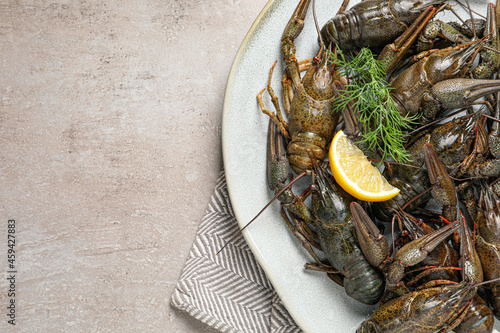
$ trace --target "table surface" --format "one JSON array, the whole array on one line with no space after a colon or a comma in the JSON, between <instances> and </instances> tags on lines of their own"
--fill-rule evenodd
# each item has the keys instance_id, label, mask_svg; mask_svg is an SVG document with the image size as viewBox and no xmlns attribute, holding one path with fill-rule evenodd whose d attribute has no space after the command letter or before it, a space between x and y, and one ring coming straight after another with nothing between
<instances>
[{"instance_id":1,"label":"table surface","mask_svg":"<svg viewBox=\"0 0 500 333\"><path fill-rule=\"evenodd\" d=\"M8 220L15 220L15 242L14 280L0 279L0 331L37 332L60 331L83 332L216 332L196 320L170 306L170 297L179 277L222 165L221 138L222 109L226 82L233 59L245 35L267 0L191 0L105 1L101 0L52 2L28 1L6 1L0 7L0 54L2 74L0 80L0 136L2 151L0 159L0 270L8 277ZM15 327L7 323L7 305L15 301ZM8 296L8 288L14 288L15 296Z\"/></svg>"}]
</instances>

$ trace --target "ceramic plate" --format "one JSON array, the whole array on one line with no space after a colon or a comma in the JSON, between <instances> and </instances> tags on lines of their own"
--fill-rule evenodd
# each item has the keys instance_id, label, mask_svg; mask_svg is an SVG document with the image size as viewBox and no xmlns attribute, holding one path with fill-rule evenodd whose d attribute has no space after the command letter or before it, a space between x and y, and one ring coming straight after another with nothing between
<instances>
[{"instance_id":1,"label":"ceramic plate","mask_svg":"<svg viewBox=\"0 0 500 333\"><path fill-rule=\"evenodd\" d=\"M272 85L277 94L281 93L282 56L280 52L280 37L299 0L275 0L269 2L258 17L243 42L236 56L227 85L223 117L223 155L229 193L236 217L241 226L245 225L266 205L273 195L268 189L266 183L266 138L268 119L260 110L256 98L257 93L266 87L269 70L273 63L278 60ZM313 261L283 222L280 216L279 203L275 202L251 225L244 231L244 235L255 256L263 268L290 313L298 325L307 333L354 332L361 322L368 317L374 307L364 305L347 296L342 288L331 281L325 274L304 269L304 263ZM310 7L306 18L304 30L295 41L298 60L314 56L317 51L317 36ZM339 8L341 1L316 1L316 10L320 26L333 16ZM264 99L269 110L274 110L268 96L264 93ZM479 5L473 5L484 13L487 9L484 1ZM351 6L358 1L351 1Z\"/></svg>"}]
</instances>

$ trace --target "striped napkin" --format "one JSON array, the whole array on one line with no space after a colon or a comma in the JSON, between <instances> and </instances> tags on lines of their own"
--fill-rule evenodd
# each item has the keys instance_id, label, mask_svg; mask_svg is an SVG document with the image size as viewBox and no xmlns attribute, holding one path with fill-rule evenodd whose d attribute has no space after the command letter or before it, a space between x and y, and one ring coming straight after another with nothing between
<instances>
[{"instance_id":1,"label":"striped napkin","mask_svg":"<svg viewBox=\"0 0 500 333\"><path fill-rule=\"evenodd\" d=\"M239 232L239 227L235 218L228 195L224 171L221 171L214 192L200 226L197 235L178 283L173 293L171 301L173 306L186 312L210 326L222 332L242 333L302 333L302 331L294 322L251 252L242 235L238 236L236 240L231 240ZM214 256L230 238L231 242L219 255Z\"/></svg>"}]
</instances>

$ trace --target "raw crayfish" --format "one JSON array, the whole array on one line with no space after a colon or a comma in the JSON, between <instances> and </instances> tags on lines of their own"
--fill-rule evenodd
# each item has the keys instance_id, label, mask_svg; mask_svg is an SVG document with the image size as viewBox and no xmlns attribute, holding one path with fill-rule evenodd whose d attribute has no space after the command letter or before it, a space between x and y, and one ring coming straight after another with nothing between
<instances>
[{"instance_id":1,"label":"raw crayfish","mask_svg":"<svg viewBox=\"0 0 500 333\"><path fill-rule=\"evenodd\" d=\"M335 273L342 273L341 277L334 278L339 283L344 285L348 294L360 301L369 304L376 303L384 291L384 283L382 275L365 260L357 244L353 224L350 218L349 207L352 197L340 190L326 177L321 177L319 164L323 162L326 149L332 139L337 122L338 115L331 112L337 94L335 82L334 66L327 59L323 44L318 54L313 60L303 79L300 78L299 64L295 56L294 38L300 33L310 0L300 1L283 34L281 47L286 64L286 78L290 78L292 86L285 83L286 97L293 92L293 98L290 104L289 119L288 124L283 120L276 95L270 85L272 70L269 79L268 89L276 109L276 113L269 112L263 105L262 97L263 89L257 97L263 112L270 115L268 138L268 185L277 195L282 204L284 211L282 215L292 231L301 239L312 256L316 256L310 244L321 247L326 254L333 254L329 259ZM311 173L314 165L320 190L313 193L312 204L313 212L305 205L303 196L297 197L286 184L289 174L289 164L296 173ZM313 224L317 228L317 233L310 230L307 223ZM290 139L285 153L285 139Z\"/></svg>"},{"instance_id":2,"label":"raw crayfish","mask_svg":"<svg viewBox=\"0 0 500 333\"><path fill-rule=\"evenodd\" d=\"M367 0L359 3L348 10L335 16L324 25L321 31L325 44L334 43L338 45L345 51L357 49L364 47L380 47L393 41L407 29L425 9L432 5L440 5L446 1L440 0Z\"/></svg>"},{"instance_id":3,"label":"raw crayfish","mask_svg":"<svg viewBox=\"0 0 500 333\"><path fill-rule=\"evenodd\" d=\"M350 296L363 303L376 304L381 298L385 301L360 328L358 332L392 332L401 331L430 332L454 329L461 332L478 328L477 332L490 332L492 325L492 315L476 293L478 281L482 280L482 270L464 218L460 211L454 184L447 172L452 172L451 168L460 167L460 176L469 175L481 168L473 159L489 150L481 152L479 142L470 153L474 139L481 143L483 129L497 126L474 127L478 130L472 134L470 127L485 120L479 116L450 121L421 138L414 149L422 152L418 174L428 173L429 177L415 196L429 190L442 213L451 223L441 229L436 217L423 209L430 195L417 206L409 206L404 202L389 208L387 213L396 212L399 218L407 213L398 209L420 209L436 230L426 226L425 232L413 226L401 227L398 241L405 243L399 250L392 248L393 258L387 241L382 238L375 225L358 223L362 215L359 204L339 187L322 167L328 146L338 125L338 114L331 112L345 80L335 73L335 65L327 59L327 47L320 38L319 52L311 61L300 62L296 59L294 40L301 32L310 0L301 0L288 23L281 39L281 48L286 66L283 81L285 107L288 113L288 123L281 113L279 99L271 86L274 64L270 71L267 88L276 112L270 112L265 108L262 95L266 88L257 95L260 107L269 117L267 184L282 204L282 218L317 262L307 267L325 271L338 283L343 285ZM423 114L428 120L438 116L442 109L469 107L479 98L500 90L498 81L463 78L471 72L473 59L488 41L490 46L498 49L495 8L489 4L487 26L496 26L481 40L453 39L467 44L455 45L418 56L419 61L401 72L391 83L393 98L397 101L401 114ZM435 10L428 6L444 3L440 1L419 2L411 1L365 1L347 12L336 17L323 28L322 35L327 42L333 41L345 50L391 42L409 26L409 31L382 52L387 58L386 67L390 72L403 57L399 51L406 51L415 40L434 14ZM463 156L443 166L439 160L446 160L450 151L440 151L439 158L434 152L439 147L438 139L450 135L461 121L460 135L466 145ZM457 280L454 270L442 257L452 246L447 240L453 235L455 247L461 247L459 265L464 272L460 283L441 285L443 279L434 277L434 272L446 272L450 280ZM391 10L395 11L387 30L397 30L392 25L405 28L389 38L386 34L370 27L368 17L372 14L380 15ZM295 195L287 182L290 175L290 168L300 176L312 175L312 185L300 196ZM493 56L494 70L481 69L481 75L491 76L497 69L500 58L495 52ZM408 267L425 271L412 279ZM401 9L414 6L411 20ZM316 253L315 247L323 252L329 262L321 260ZM440 267L429 267L421 262L439 262ZM427 281L415 289L411 284L418 280ZM403 318L397 319L402 309L410 309ZM428 261L428 255L438 254L438 259ZM311 195L311 209L305 203L305 199ZM346 27L355 28L353 34L348 33ZM379 12L374 8L375 3L383 8ZM345 122L349 120L347 111L344 115ZM411 241L407 239L409 233L413 233ZM302 79L300 72L307 70ZM367 33L380 33L377 37ZM482 178L490 175L476 174ZM371 204L362 204L368 209ZM439 304L433 309L431 304Z\"/></svg>"}]
</instances>

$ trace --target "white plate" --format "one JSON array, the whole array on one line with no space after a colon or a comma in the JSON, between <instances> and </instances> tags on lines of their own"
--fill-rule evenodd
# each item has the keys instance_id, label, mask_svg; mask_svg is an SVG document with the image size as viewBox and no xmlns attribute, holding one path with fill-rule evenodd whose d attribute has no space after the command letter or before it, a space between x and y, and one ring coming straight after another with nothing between
<instances>
[{"instance_id":1,"label":"white plate","mask_svg":"<svg viewBox=\"0 0 500 333\"><path fill-rule=\"evenodd\" d=\"M229 193L236 217L241 227L251 220L268 202L273 196L266 186L266 138L268 119L260 110L256 98L257 92L266 87L269 70L274 61L278 60L272 84L277 94L281 93L282 56L280 52L280 40L283 30L295 8L299 0L271 0L257 18L237 53L228 81L225 99L223 118L223 155ZM290 313L298 325L306 332L316 333L339 332L354 332L361 322L368 317L374 307L364 305L347 296L344 290L329 279L325 274L304 269L304 263L313 261L280 218L279 203L275 202L251 225L243 233L250 247ZM317 51L317 36L313 21L311 8L309 8L303 32L295 41L298 60L314 56ZM316 10L320 26L333 16L339 8L341 1L316 1ZM482 0L480 6L476 5L483 14L487 5ZM268 109L274 110L268 97L264 94ZM359 1L351 1L350 6ZM495 328L500 328L497 321Z\"/></svg>"}]
</instances>

